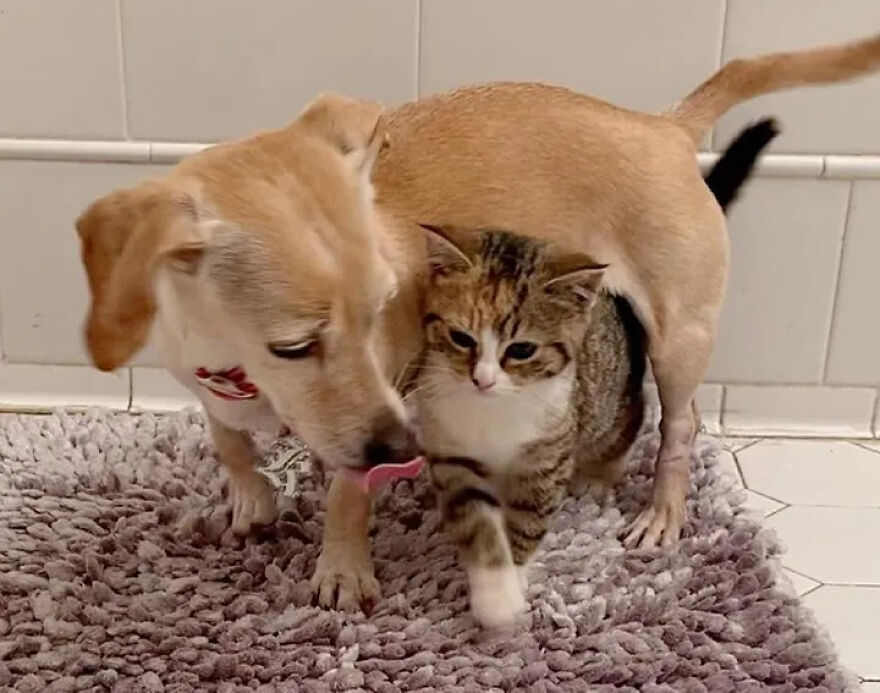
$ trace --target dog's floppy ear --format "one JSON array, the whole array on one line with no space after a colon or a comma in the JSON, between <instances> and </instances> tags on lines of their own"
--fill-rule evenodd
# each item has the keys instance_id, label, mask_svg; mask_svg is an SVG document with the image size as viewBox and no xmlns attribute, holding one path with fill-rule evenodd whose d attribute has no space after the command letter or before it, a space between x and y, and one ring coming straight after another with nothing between
<instances>
[{"instance_id":1,"label":"dog's floppy ear","mask_svg":"<svg viewBox=\"0 0 880 693\"><path fill-rule=\"evenodd\" d=\"M590 302L594 299L608 265L598 263L590 256L579 253L561 254L547 262L547 274L548 278L543 288L548 291L571 291L586 301Z\"/></svg>"},{"instance_id":2,"label":"dog's floppy ear","mask_svg":"<svg viewBox=\"0 0 880 693\"><path fill-rule=\"evenodd\" d=\"M168 262L178 270L191 273L196 270L204 249L204 242L199 236L195 202L187 195L151 181L132 188L116 190L92 203L75 222L81 245L81 252L89 283L90 305L85 330L86 344L93 362L101 370L113 370L127 361L144 343L148 337L156 309L153 285L156 270L161 262Z\"/></svg>"},{"instance_id":3,"label":"dog's floppy ear","mask_svg":"<svg viewBox=\"0 0 880 693\"><path fill-rule=\"evenodd\" d=\"M454 227L419 224L425 233L428 261L433 271L440 274L452 271L461 271L474 266L470 256L475 252L478 236L476 232L463 231Z\"/></svg>"},{"instance_id":4,"label":"dog's floppy ear","mask_svg":"<svg viewBox=\"0 0 880 693\"><path fill-rule=\"evenodd\" d=\"M329 92L321 94L305 108L297 121L338 149L352 164L356 171L368 177L379 153L388 143L388 135L381 126L380 117L383 111L382 106L376 102L360 100Z\"/></svg>"}]
</instances>

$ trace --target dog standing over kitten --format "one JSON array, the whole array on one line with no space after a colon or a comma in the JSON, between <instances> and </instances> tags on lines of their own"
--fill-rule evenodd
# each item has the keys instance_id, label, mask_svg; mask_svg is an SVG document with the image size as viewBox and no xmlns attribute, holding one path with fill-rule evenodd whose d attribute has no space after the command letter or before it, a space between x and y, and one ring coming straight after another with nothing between
<instances>
[{"instance_id":1,"label":"dog standing over kitten","mask_svg":"<svg viewBox=\"0 0 880 693\"><path fill-rule=\"evenodd\" d=\"M473 616L484 626L504 626L525 608L526 568L572 483L604 497L621 474L629 450L640 429L644 415L643 383L646 367L645 332L627 300L600 290L603 267L584 254L564 252L549 242L501 231L478 231L426 226L432 275L425 301L425 349L412 394L429 456L430 477L440 499L445 527L456 544L467 575ZM741 132L707 176L707 183L725 210L748 177L760 153L777 133L774 123L767 119Z\"/></svg>"}]
</instances>

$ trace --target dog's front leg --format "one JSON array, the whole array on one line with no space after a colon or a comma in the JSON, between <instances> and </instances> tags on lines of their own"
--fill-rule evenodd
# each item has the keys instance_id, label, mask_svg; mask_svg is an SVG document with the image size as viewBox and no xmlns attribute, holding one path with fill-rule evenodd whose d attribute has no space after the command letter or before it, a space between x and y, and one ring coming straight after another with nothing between
<instances>
[{"instance_id":1,"label":"dog's front leg","mask_svg":"<svg viewBox=\"0 0 880 693\"><path fill-rule=\"evenodd\" d=\"M221 462L226 468L229 479L229 498L232 508L232 531L238 535L246 535L254 525L264 525L272 523L277 518L277 509L274 493L267 479L255 470L256 455L249 434L229 428L208 413L208 418L213 440Z\"/></svg>"},{"instance_id":2,"label":"dog's front leg","mask_svg":"<svg viewBox=\"0 0 880 693\"><path fill-rule=\"evenodd\" d=\"M331 483L328 495L322 548L311 583L320 605L326 607L353 611L360 608L369 613L380 596L380 587L375 577L368 534L371 509L371 497L343 473L337 473Z\"/></svg>"}]
</instances>

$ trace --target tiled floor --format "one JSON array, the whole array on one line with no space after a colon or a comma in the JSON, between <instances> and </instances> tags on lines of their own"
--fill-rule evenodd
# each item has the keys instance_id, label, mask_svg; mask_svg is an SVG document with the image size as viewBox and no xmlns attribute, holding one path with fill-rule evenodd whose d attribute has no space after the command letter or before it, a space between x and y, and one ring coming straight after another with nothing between
<instances>
[{"instance_id":1,"label":"tiled floor","mask_svg":"<svg viewBox=\"0 0 880 693\"><path fill-rule=\"evenodd\" d=\"M880 693L880 444L856 441L721 438L727 467L740 478L748 492L748 505L765 517L765 523L776 530L787 549L783 562L787 574L805 602L828 629L845 665L862 677L864 691Z\"/></svg>"}]
</instances>

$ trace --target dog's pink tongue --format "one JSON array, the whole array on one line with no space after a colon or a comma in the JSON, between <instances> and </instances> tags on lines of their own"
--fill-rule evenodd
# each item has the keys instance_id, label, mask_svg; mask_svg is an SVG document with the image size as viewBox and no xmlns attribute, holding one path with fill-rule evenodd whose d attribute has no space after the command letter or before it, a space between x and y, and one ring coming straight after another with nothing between
<instances>
[{"instance_id":1,"label":"dog's pink tongue","mask_svg":"<svg viewBox=\"0 0 880 693\"><path fill-rule=\"evenodd\" d=\"M375 466L365 471L350 469L346 471L365 493L372 493L377 489L397 479L412 479L418 476L425 463L425 458L417 457L407 462L382 464Z\"/></svg>"}]
</instances>

